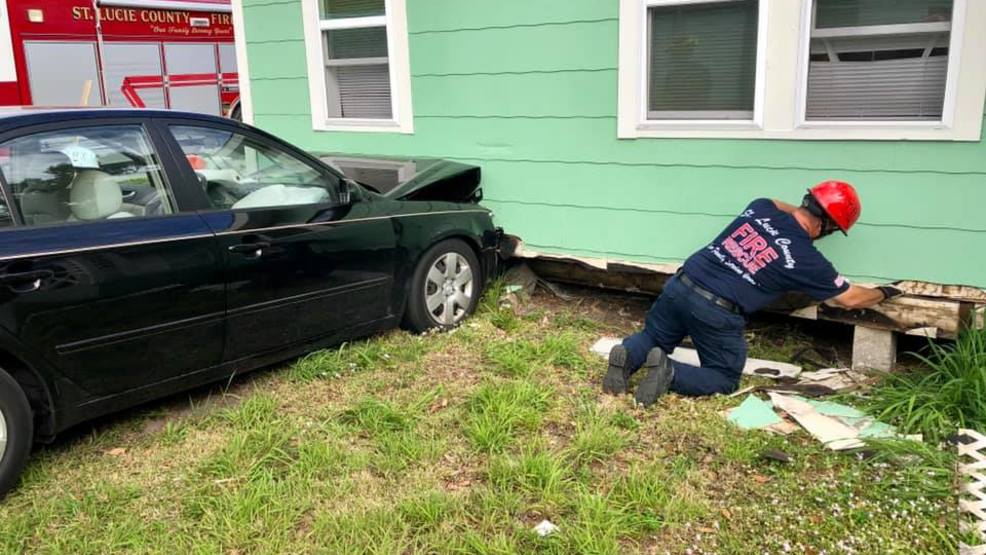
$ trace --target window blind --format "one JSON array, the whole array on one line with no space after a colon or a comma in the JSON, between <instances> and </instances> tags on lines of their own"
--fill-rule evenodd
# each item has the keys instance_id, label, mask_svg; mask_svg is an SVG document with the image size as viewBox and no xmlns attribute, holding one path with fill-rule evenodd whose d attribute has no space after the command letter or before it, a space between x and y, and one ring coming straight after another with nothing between
<instances>
[{"instance_id":1,"label":"window blind","mask_svg":"<svg viewBox=\"0 0 986 555\"><path fill-rule=\"evenodd\" d=\"M811 62L808 81L807 119L857 119L936 120L942 117L948 60L947 56L936 56L895 60L885 60L866 62Z\"/></svg>"},{"instance_id":2,"label":"window blind","mask_svg":"<svg viewBox=\"0 0 986 555\"><path fill-rule=\"evenodd\" d=\"M335 19L384 15L385 11L385 5L384 0L322 0L321 5L321 11L323 19Z\"/></svg>"},{"instance_id":3,"label":"window blind","mask_svg":"<svg viewBox=\"0 0 986 555\"><path fill-rule=\"evenodd\" d=\"M649 68L648 111L650 119L683 119L696 118L719 119L750 119L753 113L756 75L758 0L737 1L649 7Z\"/></svg>"},{"instance_id":4,"label":"window blind","mask_svg":"<svg viewBox=\"0 0 986 555\"><path fill-rule=\"evenodd\" d=\"M907 121L938 120L942 117L947 80L949 39L948 22L951 17L951 0L817 0L807 84L806 120L884 120ZM866 28L876 25L881 28Z\"/></svg>"},{"instance_id":5,"label":"window blind","mask_svg":"<svg viewBox=\"0 0 986 555\"><path fill-rule=\"evenodd\" d=\"M391 93L388 63L378 65L327 67L327 83L336 89L339 101L338 114L334 117L351 118L373 118L388 119L392 117Z\"/></svg>"},{"instance_id":6,"label":"window blind","mask_svg":"<svg viewBox=\"0 0 986 555\"><path fill-rule=\"evenodd\" d=\"M387 32L385 27L368 27L364 28L330 30L324 32L327 99L329 116L341 118L371 118L388 119L393 116L387 43Z\"/></svg>"}]
</instances>

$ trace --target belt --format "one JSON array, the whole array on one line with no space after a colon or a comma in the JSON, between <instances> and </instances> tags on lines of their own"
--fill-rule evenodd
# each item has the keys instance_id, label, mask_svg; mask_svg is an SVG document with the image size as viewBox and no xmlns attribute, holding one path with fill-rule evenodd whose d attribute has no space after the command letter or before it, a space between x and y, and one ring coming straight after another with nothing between
<instances>
[{"instance_id":1,"label":"belt","mask_svg":"<svg viewBox=\"0 0 986 555\"><path fill-rule=\"evenodd\" d=\"M702 287L680 270L676 275L680 282L702 297L708 300L718 306L736 314L743 315L742 310L734 303L709 291Z\"/></svg>"}]
</instances>

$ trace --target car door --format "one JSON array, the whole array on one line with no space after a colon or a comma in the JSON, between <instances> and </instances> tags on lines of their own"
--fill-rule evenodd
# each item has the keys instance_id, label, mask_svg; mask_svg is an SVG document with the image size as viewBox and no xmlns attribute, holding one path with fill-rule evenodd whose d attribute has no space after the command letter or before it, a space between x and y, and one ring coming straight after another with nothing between
<instances>
[{"instance_id":1,"label":"car door","mask_svg":"<svg viewBox=\"0 0 986 555\"><path fill-rule=\"evenodd\" d=\"M0 171L10 224L0 230L0 326L82 391L80 403L146 387L219 364L224 330L224 284L221 274L221 260L213 233L197 213L182 213L178 202L183 192L173 189L144 122L139 119L119 118L104 120L91 119L23 129L0 136Z\"/></svg>"},{"instance_id":2,"label":"car door","mask_svg":"<svg viewBox=\"0 0 986 555\"><path fill-rule=\"evenodd\" d=\"M386 212L387 202L345 202L341 197L342 179L312 158L275 139L242 126L192 122L166 124L176 148L187 160L188 180L198 186L210 209L201 213L215 233L224 256L227 285L228 325L225 360L232 361L272 352L333 335L345 336L348 330L392 318L396 239L393 221Z\"/></svg>"}]
</instances>

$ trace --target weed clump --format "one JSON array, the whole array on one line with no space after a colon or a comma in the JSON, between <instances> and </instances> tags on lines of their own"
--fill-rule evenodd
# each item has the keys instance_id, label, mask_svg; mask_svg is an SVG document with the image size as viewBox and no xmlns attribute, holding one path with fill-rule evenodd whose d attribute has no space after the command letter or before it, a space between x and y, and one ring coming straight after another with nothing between
<instances>
[{"instance_id":1,"label":"weed clump","mask_svg":"<svg viewBox=\"0 0 986 555\"><path fill-rule=\"evenodd\" d=\"M866 401L867 409L879 419L895 424L903 433L921 433L927 441L937 442L954 433L959 427L986 431L986 330L970 330L965 332L951 345L930 344L928 356L915 355L931 369L889 375L875 387Z\"/></svg>"}]
</instances>

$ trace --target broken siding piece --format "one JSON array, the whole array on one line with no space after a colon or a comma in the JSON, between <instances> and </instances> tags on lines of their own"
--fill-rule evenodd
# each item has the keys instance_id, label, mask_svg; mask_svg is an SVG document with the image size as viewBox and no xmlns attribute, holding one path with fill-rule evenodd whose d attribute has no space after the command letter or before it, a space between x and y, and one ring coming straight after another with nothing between
<instances>
[{"instance_id":1,"label":"broken siding piece","mask_svg":"<svg viewBox=\"0 0 986 555\"><path fill-rule=\"evenodd\" d=\"M779 409L784 411L800 424L804 429L830 449L835 450L842 450L862 447L865 443L859 439L859 431L835 418L821 414L809 402L770 391L769 395L774 406Z\"/></svg>"},{"instance_id":2,"label":"broken siding piece","mask_svg":"<svg viewBox=\"0 0 986 555\"><path fill-rule=\"evenodd\" d=\"M755 395L749 395L741 404L728 412L727 420L742 429L747 430L759 429L779 424L783 421L777 416L771 403L761 400Z\"/></svg>"}]
</instances>

